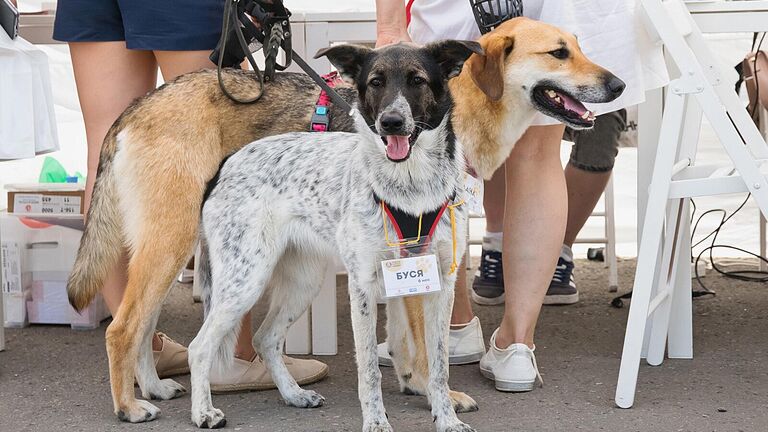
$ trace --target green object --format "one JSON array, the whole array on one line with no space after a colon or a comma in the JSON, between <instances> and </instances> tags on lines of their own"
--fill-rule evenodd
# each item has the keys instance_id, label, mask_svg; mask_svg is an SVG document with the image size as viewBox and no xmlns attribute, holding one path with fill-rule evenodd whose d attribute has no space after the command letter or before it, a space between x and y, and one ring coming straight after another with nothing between
<instances>
[{"instance_id":1,"label":"green object","mask_svg":"<svg viewBox=\"0 0 768 432\"><path fill-rule=\"evenodd\" d=\"M57 159L49 156L45 158L43 164L39 177L39 183L66 183L68 175L65 169ZM73 176L78 178L78 183L86 181L80 172L76 172Z\"/></svg>"}]
</instances>

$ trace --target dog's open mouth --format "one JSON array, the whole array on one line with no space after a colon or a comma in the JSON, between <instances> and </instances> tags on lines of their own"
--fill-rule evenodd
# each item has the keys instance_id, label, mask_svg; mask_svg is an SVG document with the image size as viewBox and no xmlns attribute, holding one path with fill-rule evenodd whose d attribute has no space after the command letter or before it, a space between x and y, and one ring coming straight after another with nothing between
<instances>
[{"instance_id":1,"label":"dog's open mouth","mask_svg":"<svg viewBox=\"0 0 768 432\"><path fill-rule=\"evenodd\" d=\"M386 153L388 160L395 162L402 162L406 160L410 157L412 146L418 135L418 131L414 131L411 135L387 135L381 137L386 147Z\"/></svg>"},{"instance_id":2,"label":"dog's open mouth","mask_svg":"<svg viewBox=\"0 0 768 432\"><path fill-rule=\"evenodd\" d=\"M589 110L579 101L575 98L562 90L544 86L540 86L535 88L533 92L534 100L542 111L566 123L570 126L580 128L590 128L594 125L595 115Z\"/></svg>"}]
</instances>

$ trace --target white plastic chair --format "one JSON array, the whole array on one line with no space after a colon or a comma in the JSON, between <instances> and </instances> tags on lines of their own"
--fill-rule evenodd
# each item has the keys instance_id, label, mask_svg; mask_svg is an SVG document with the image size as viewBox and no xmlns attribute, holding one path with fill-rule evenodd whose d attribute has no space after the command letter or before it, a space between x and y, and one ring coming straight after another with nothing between
<instances>
[{"instance_id":1,"label":"white plastic chair","mask_svg":"<svg viewBox=\"0 0 768 432\"><path fill-rule=\"evenodd\" d=\"M649 17L649 23L665 46L669 56L679 70L679 76L670 83L667 91L659 141L648 193L648 199L640 242L634 286L617 385L615 401L621 409L633 406L640 360L644 355L648 364L656 366L662 364L668 340L668 357L673 358L692 358L692 306L691 297L689 204L692 197L745 192L750 191L764 215L768 209L768 182L761 171L768 159L768 147L729 82L721 82L718 67L699 29L681 0L639 0ZM702 115L706 115L733 165L695 165L696 154Z\"/></svg>"}]
</instances>

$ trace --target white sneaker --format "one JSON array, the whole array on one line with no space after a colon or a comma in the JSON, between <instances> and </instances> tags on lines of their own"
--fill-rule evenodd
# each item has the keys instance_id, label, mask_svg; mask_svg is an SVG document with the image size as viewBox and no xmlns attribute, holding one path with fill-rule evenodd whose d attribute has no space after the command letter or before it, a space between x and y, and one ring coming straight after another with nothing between
<instances>
[{"instance_id":1,"label":"white sneaker","mask_svg":"<svg viewBox=\"0 0 768 432\"><path fill-rule=\"evenodd\" d=\"M469 323L457 329L451 328L449 335L449 365L461 365L475 363L480 360L485 352L485 346L482 331L478 317L474 317ZM378 361L380 366L392 367L392 361L388 351L387 341L378 345Z\"/></svg>"},{"instance_id":2,"label":"white sneaker","mask_svg":"<svg viewBox=\"0 0 768 432\"><path fill-rule=\"evenodd\" d=\"M483 376L494 381L497 390L507 392L526 392L533 390L537 377L543 386L543 381L539 373L533 349L529 348L526 344L515 343L504 349L498 348L496 344L497 328L491 337L489 350L480 361L480 370Z\"/></svg>"},{"instance_id":3,"label":"white sneaker","mask_svg":"<svg viewBox=\"0 0 768 432\"><path fill-rule=\"evenodd\" d=\"M185 268L178 274L177 281L181 283L189 283L193 282L194 278L194 270Z\"/></svg>"}]
</instances>

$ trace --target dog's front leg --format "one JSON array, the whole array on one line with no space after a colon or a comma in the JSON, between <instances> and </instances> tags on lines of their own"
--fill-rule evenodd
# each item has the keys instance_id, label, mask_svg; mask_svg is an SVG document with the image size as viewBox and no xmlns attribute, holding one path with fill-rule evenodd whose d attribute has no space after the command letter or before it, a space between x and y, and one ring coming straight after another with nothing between
<instances>
[{"instance_id":1,"label":"dog's front leg","mask_svg":"<svg viewBox=\"0 0 768 432\"><path fill-rule=\"evenodd\" d=\"M459 420L452 405L448 383L449 374L448 351L450 319L454 296L455 274L450 274L450 262L447 266L443 261L441 267L443 276L443 288L440 292L424 296L425 329L429 372L429 382L428 387L430 398L432 414L439 432L466 432L475 430Z\"/></svg>"},{"instance_id":2,"label":"dog's front leg","mask_svg":"<svg viewBox=\"0 0 768 432\"><path fill-rule=\"evenodd\" d=\"M381 387L381 375L377 359L376 320L377 316L376 295L377 289L375 271L371 266L366 266L365 270L357 270L348 265L349 271L349 290L351 313L358 371L358 390L363 416L363 432L384 432L393 430L388 421L383 403ZM359 263L354 266L360 269Z\"/></svg>"}]
</instances>

